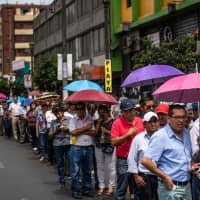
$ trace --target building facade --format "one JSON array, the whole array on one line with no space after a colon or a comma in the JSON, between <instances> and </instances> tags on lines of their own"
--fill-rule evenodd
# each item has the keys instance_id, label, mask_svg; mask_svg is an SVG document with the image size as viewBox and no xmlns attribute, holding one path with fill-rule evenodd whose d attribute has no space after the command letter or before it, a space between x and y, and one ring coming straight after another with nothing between
<instances>
[{"instance_id":1,"label":"building facade","mask_svg":"<svg viewBox=\"0 0 200 200\"><path fill-rule=\"evenodd\" d=\"M27 5L29 4L21 5L4 4L3 3L1 12L2 20L2 44L3 50L2 55L3 59L2 64L2 73L5 75L13 72L12 66L12 62L18 60L23 60L27 62L31 63L31 51L30 49L31 45L30 45L33 41L33 19L47 6L39 5Z\"/></svg>"},{"instance_id":2,"label":"building facade","mask_svg":"<svg viewBox=\"0 0 200 200\"><path fill-rule=\"evenodd\" d=\"M67 53L71 53L73 58L73 67L77 67L82 69L83 73L83 78L90 79L100 79L104 78L105 45L104 42L104 5L102 0L65 0L63 6L63 0L55 0L49 7L48 9L43 11L34 21L34 33L35 37L34 54L35 66L42 56L49 55L53 55ZM63 48L63 42L67 43ZM65 15L63 19L63 11Z\"/></svg>"},{"instance_id":3,"label":"building facade","mask_svg":"<svg viewBox=\"0 0 200 200\"><path fill-rule=\"evenodd\" d=\"M198 0L128 0L111 0L111 51L112 63L117 66L121 66L122 76L123 81L132 70L132 63L133 55L139 51L140 51L140 38L147 37L154 45L159 45L160 42L173 40L181 36L195 33L199 32L200 28L200 1Z\"/></svg>"}]
</instances>

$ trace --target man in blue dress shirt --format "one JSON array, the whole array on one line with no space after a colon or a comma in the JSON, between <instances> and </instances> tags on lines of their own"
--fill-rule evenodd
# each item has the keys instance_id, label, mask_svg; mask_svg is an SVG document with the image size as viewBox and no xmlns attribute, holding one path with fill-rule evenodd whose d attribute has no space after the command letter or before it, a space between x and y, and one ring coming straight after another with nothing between
<instances>
[{"instance_id":1,"label":"man in blue dress shirt","mask_svg":"<svg viewBox=\"0 0 200 200\"><path fill-rule=\"evenodd\" d=\"M185 128L186 120L186 111L184 106L176 104L177 105L171 105L169 109L169 121L167 125L158 131L151 137L148 149L147 149L142 160L142 164L147 168L153 173L158 176L158 191L159 199L164 200L175 200L179 199L184 200L191 200L190 178L191 166L191 146L190 137L188 132Z\"/></svg>"}]
</instances>

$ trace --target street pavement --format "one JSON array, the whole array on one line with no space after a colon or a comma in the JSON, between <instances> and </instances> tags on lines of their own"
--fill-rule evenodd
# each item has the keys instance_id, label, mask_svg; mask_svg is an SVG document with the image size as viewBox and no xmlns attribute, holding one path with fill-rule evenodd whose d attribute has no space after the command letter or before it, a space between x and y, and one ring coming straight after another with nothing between
<instances>
[{"instance_id":1,"label":"street pavement","mask_svg":"<svg viewBox=\"0 0 200 200\"><path fill-rule=\"evenodd\" d=\"M39 160L38 155L35 155L32 151L30 143L22 144L17 143L13 140L8 140L6 137L0 136L0 199L3 200L69 200L74 199L71 197L70 186L70 180L68 180L66 184L66 188L61 189L57 181L58 179L56 170L55 166L49 166L48 163L40 163ZM82 197L83 200L94 199L104 200L115 199L112 197L100 196L96 196L93 198Z\"/></svg>"}]
</instances>

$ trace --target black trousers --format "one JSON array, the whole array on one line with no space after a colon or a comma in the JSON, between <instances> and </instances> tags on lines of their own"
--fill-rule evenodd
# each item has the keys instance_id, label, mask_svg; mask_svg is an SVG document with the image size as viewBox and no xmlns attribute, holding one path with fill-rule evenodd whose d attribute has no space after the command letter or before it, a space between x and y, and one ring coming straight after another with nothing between
<instances>
[{"instance_id":1,"label":"black trousers","mask_svg":"<svg viewBox=\"0 0 200 200\"><path fill-rule=\"evenodd\" d=\"M140 176L143 177L144 180L146 184L144 187L141 187L137 186L137 190L139 199L142 200L158 200L157 189L158 184L157 182L157 178L156 176L142 173L139 173Z\"/></svg>"}]
</instances>

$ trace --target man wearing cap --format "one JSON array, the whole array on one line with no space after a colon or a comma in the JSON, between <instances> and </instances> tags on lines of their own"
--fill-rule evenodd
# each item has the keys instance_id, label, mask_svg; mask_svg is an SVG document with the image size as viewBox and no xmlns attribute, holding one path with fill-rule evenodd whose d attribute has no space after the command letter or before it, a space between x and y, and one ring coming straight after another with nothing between
<instances>
[{"instance_id":1,"label":"man wearing cap","mask_svg":"<svg viewBox=\"0 0 200 200\"><path fill-rule=\"evenodd\" d=\"M121 115L119 118L115 120L112 126L111 133L111 141L114 146L116 146L116 158L117 156L116 162L117 180L116 199L119 200L124 200L125 198L127 188L129 183L131 184L133 189L134 183L133 177L131 173L127 172L128 168L128 166L127 159L131 143L133 139L136 135L144 130L143 123L141 119L135 116L134 104L133 103L130 99L125 99L121 101L120 107L121 111Z\"/></svg>"},{"instance_id":2,"label":"man wearing cap","mask_svg":"<svg viewBox=\"0 0 200 200\"><path fill-rule=\"evenodd\" d=\"M143 157L141 161L142 164L153 173L158 176L158 193L159 199L164 200L173 200L178 199L187 200L191 200L190 173L194 166L191 165L191 146L190 137L188 132L185 128L186 120L187 119L185 106L180 105L176 104L174 105L170 105L169 110L169 122L164 128L160 129L155 133L151 137L148 148Z\"/></svg>"},{"instance_id":3,"label":"man wearing cap","mask_svg":"<svg viewBox=\"0 0 200 200\"><path fill-rule=\"evenodd\" d=\"M159 126L157 114L151 111L145 114L143 119L145 130L140 134L135 137L131 145L131 146L128 157L128 172L133 173L134 175L135 182L137 186L137 194L140 200L154 200L158 199L157 194L157 177L154 175L140 163L145 151L147 150L150 138L157 130Z\"/></svg>"},{"instance_id":4,"label":"man wearing cap","mask_svg":"<svg viewBox=\"0 0 200 200\"><path fill-rule=\"evenodd\" d=\"M168 121L168 116L169 106L166 104L160 104L156 107L155 111L157 114L158 115L160 128L164 127L167 123Z\"/></svg>"}]
</instances>

